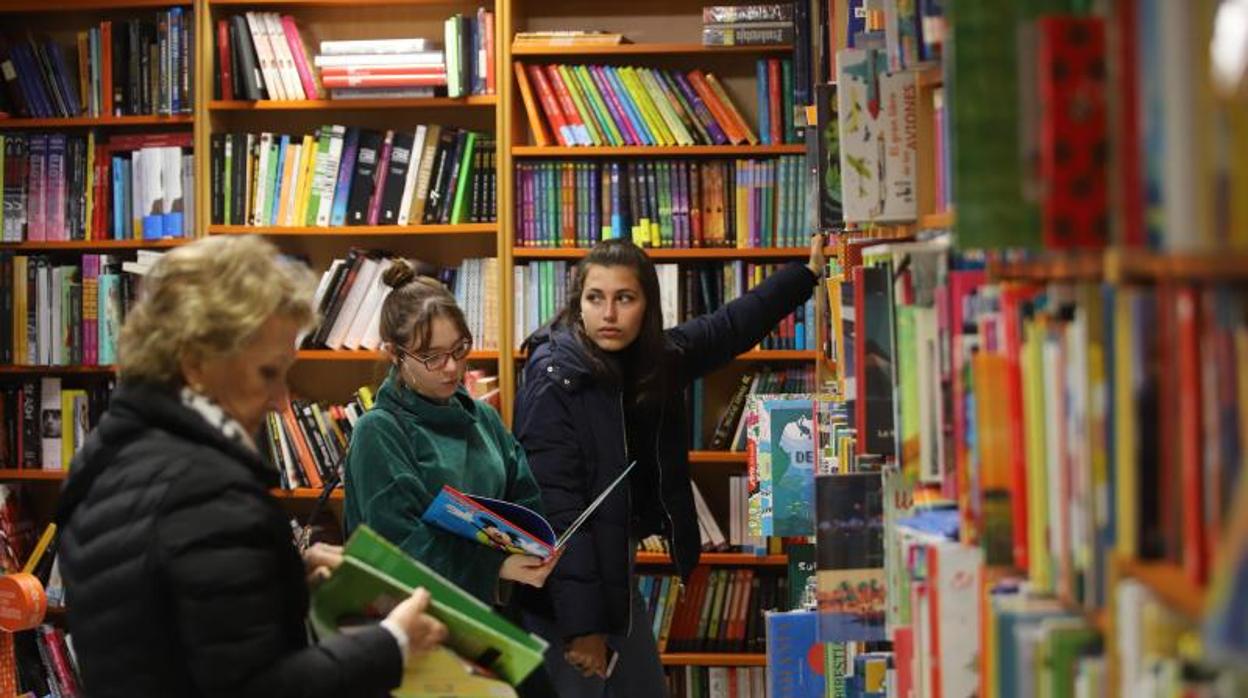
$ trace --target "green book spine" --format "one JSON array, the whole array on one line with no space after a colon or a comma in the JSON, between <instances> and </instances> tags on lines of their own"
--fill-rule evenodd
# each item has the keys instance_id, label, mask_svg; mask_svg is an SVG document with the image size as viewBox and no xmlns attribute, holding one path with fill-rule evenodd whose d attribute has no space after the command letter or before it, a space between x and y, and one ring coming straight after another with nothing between
<instances>
[{"instance_id":1,"label":"green book spine","mask_svg":"<svg viewBox=\"0 0 1248 698\"><path fill-rule=\"evenodd\" d=\"M458 225L466 220L471 197L469 193L471 189L473 158L476 148L477 133L468 130L466 137L466 141L461 158L459 173L453 200L452 212L449 223Z\"/></svg>"},{"instance_id":2,"label":"green book spine","mask_svg":"<svg viewBox=\"0 0 1248 698\"><path fill-rule=\"evenodd\" d=\"M578 82L578 86L600 123L600 128L612 146L620 146L626 144L606 105L603 96L599 94L598 90L585 66L578 65L570 67L570 73Z\"/></svg>"},{"instance_id":3,"label":"green book spine","mask_svg":"<svg viewBox=\"0 0 1248 698\"><path fill-rule=\"evenodd\" d=\"M597 146L607 145L607 139L604 135L601 126L598 122L596 112L588 105L588 99L583 94L579 84L573 75L573 71L568 65L557 65L556 70L566 88L581 119L585 124L588 131L592 145Z\"/></svg>"}]
</instances>

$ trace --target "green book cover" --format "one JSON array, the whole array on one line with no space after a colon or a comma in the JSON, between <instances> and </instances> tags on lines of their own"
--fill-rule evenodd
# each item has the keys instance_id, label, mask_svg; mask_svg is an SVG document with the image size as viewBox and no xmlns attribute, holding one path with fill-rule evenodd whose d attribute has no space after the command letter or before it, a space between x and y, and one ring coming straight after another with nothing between
<instances>
[{"instance_id":1,"label":"green book cover","mask_svg":"<svg viewBox=\"0 0 1248 698\"><path fill-rule=\"evenodd\" d=\"M556 70L588 131L592 145L597 146L609 145L608 138L604 135L602 127L598 121L596 112L589 106L588 99L582 93L580 85L573 75L573 71L568 65L557 65Z\"/></svg>"},{"instance_id":2,"label":"green book cover","mask_svg":"<svg viewBox=\"0 0 1248 698\"><path fill-rule=\"evenodd\" d=\"M450 224L459 224L464 222L468 215L468 205L472 202L470 193L472 177L473 156L476 150L477 134L469 130L466 135L466 141L462 154L451 211Z\"/></svg>"},{"instance_id":3,"label":"green book cover","mask_svg":"<svg viewBox=\"0 0 1248 698\"><path fill-rule=\"evenodd\" d=\"M604 100L590 76L586 66L578 65L569 67L569 71L576 81L584 99L592 109L600 124L600 129L611 146L621 146L625 144L624 140Z\"/></svg>"},{"instance_id":4,"label":"green book cover","mask_svg":"<svg viewBox=\"0 0 1248 698\"><path fill-rule=\"evenodd\" d=\"M323 637L360 621L379 618L421 586L431 594L430 613L448 627L448 638L445 645L467 660L486 668L513 684L519 683L541 663L547 643L513 625L486 605L413 558L366 526L360 526L345 545L343 562L313 594L310 619L315 630Z\"/></svg>"}]
</instances>

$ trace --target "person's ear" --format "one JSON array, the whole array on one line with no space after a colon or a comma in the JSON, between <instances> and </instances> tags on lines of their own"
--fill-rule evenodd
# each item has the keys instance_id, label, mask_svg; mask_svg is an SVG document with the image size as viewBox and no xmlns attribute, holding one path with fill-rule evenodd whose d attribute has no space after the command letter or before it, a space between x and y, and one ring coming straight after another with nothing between
<instances>
[{"instance_id":1,"label":"person's ear","mask_svg":"<svg viewBox=\"0 0 1248 698\"><path fill-rule=\"evenodd\" d=\"M202 353L191 348L182 352L179 357L179 365L184 383L194 391L198 393L204 393L207 380L206 360Z\"/></svg>"},{"instance_id":2,"label":"person's ear","mask_svg":"<svg viewBox=\"0 0 1248 698\"><path fill-rule=\"evenodd\" d=\"M380 347L381 351L392 365L396 366L400 363L401 357L395 349L393 344L389 342L383 342Z\"/></svg>"}]
</instances>

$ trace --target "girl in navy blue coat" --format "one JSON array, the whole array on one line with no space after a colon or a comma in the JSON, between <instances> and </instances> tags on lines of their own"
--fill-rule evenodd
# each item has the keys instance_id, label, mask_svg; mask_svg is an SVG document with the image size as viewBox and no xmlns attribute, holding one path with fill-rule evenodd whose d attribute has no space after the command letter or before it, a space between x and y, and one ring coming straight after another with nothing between
<instances>
[{"instance_id":1,"label":"girl in navy blue coat","mask_svg":"<svg viewBox=\"0 0 1248 698\"><path fill-rule=\"evenodd\" d=\"M627 485L619 487L572 539L525 622L551 643L546 665L562 697L577 698L599 696L653 698L664 694L663 675L649 617L633 576L636 541L657 533L667 539L677 571L686 578L700 558L700 540L689 479L685 392L689 384L758 344L774 326L808 299L823 269L822 237L815 235L808 264L791 263L746 294L715 311L663 331L658 277L647 254L628 240L601 241L578 265L568 292L568 304L553 321L526 341L530 353L516 401L514 427L542 491L543 506L556 532L563 530L634 459L637 463Z\"/></svg>"}]
</instances>

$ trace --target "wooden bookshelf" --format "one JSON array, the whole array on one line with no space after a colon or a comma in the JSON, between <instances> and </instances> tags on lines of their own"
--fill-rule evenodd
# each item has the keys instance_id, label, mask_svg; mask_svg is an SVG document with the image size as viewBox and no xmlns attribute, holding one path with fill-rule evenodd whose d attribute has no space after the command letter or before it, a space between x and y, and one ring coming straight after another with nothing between
<instances>
[{"instance_id":1,"label":"wooden bookshelf","mask_svg":"<svg viewBox=\"0 0 1248 698\"><path fill-rule=\"evenodd\" d=\"M113 373L116 368L112 365L78 365L60 366L38 365L22 365L6 364L0 366L0 375L104 375Z\"/></svg>"},{"instance_id":2,"label":"wooden bookshelf","mask_svg":"<svg viewBox=\"0 0 1248 698\"><path fill-rule=\"evenodd\" d=\"M105 253L113 251L147 249L169 249L189 243L192 239L180 238L154 240L81 240L41 242L0 243L0 250L8 250L26 252L49 252L64 251L101 252Z\"/></svg>"},{"instance_id":3,"label":"wooden bookshelf","mask_svg":"<svg viewBox=\"0 0 1248 698\"><path fill-rule=\"evenodd\" d=\"M781 155L804 154L804 144L781 144L779 145L700 145L678 146L543 146L521 145L513 146L511 152L514 157L537 158L611 157L661 157L684 156L751 156L755 157Z\"/></svg>"},{"instance_id":4,"label":"wooden bookshelf","mask_svg":"<svg viewBox=\"0 0 1248 698\"><path fill-rule=\"evenodd\" d=\"M739 361L782 361L805 362L814 362L818 357L818 352L811 350L756 350L743 353L735 357Z\"/></svg>"},{"instance_id":5,"label":"wooden bookshelf","mask_svg":"<svg viewBox=\"0 0 1248 698\"><path fill-rule=\"evenodd\" d=\"M699 43L641 43L610 45L578 46L517 45L513 43L511 51L514 57L611 56L658 56L673 55L688 56L692 61L718 54L747 54L751 55L792 52L793 46L788 44L764 46L705 46Z\"/></svg>"},{"instance_id":6,"label":"wooden bookshelf","mask_svg":"<svg viewBox=\"0 0 1248 698\"><path fill-rule=\"evenodd\" d=\"M382 352L367 350L329 350L316 349L312 350L299 350L296 354L296 358L301 361L380 361L383 357ZM499 357L499 352L495 350L473 350L468 357L468 361L496 361Z\"/></svg>"},{"instance_id":7,"label":"wooden bookshelf","mask_svg":"<svg viewBox=\"0 0 1248 698\"><path fill-rule=\"evenodd\" d=\"M192 125L195 118L191 115L179 114L181 115L167 115L104 116L94 117L88 116L40 118L14 118L0 119L0 130L25 129L48 129L137 126L147 127L158 126ZM160 7L168 7L171 3L159 3Z\"/></svg>"},{"instance_id":8,"label":"wooden bookshelf","mask_svg":"<svg viewBox=\"0 0 1248 698\"><path fill-rule=\"evenodd\" d=\"M1036 259L1020 260L990 259L987 268L989 278L1001 281L1027 281L1041 283L1053 281L1064 281L1068 282L1100 280L1104 276L1105 266L1103 256L1099 251L1087 251L1045 255Z\"/></svg>"},{"instance_id":9,"label":"wooden bookshelf","mask_svg":"<svg viewBox=\"0 0 1248 698\"><path fill-rule=\"evenodd\" d=\"M1135 579L1144 585L1166 605L1192 621L1199 621L1204 615L1205 591L1193 582L1178 564L1163 562L1140 561L1132 559L1118 559L1118 570L1121 576Z\"/></svg>"},{"instance_id":10,"label":"wooden bookshelf","mask_svg":"<svg viewBox=\"0 0 1248 698\"><path fill-rule=\"evenodd\" d=\"M429 98L364 99L334 100L327 99L315 100L262 100L258 101L236 100L211 100L207 109L212 112L321 111L364 110L407 109L431 109L477 107L495 107L498 103L498 95L475 95L462 98L433 97Z\"/></svg>"},{"instance_id":11,"label":"wooden bookshelf","mask_svg":"<svg viewBox=\"0 0 1248 698\"><path fill-rule=\"evenodd\" d=\"M497 234L498 227L496 223L451 224L397 226L393 225L317 227L319 226L260 226L238 225L209 225L207 229L210 235L240 235L253 234L269 236L344 237L363 236L411 236L442 235L446 236L465 235L476 236Z\"/></svg>"},{"instance_id":12,"label":"wooden bookshelf","mask_svg":"<svg viewBox=\"0 0 1248 698\"><path fill-rule=\"evenodd\" d=\"M663 664L669 666L766 666L766 655L761 653L664 653L659 656Z\"/></svg>"},{"instance_id":13,"label":"wooden bookshelf","mask_svg":"<svg viewBox=\"0 0 1248 698\"><path fill-rule=\"evenodd\" d=\"M68 475L68 471L62 470L20 469L0 469L0 481L45 482L59 482L65 480Z\"/></svg>"},{"instance_id":14,"label":"wooden bookshelf","mask_svg":"<svg viewBox=\"0 0 1248 698\"><path fill-rule=\"evenodd\" d=\"M647 255L653 260L682 260L687 261L752 259L756 260L773 259L805 259L811 254L808 248L794 247L792 248L646 248ZM515 247L512 252L514 259L579 259L587 254L588 250L584 248L561 248Z\"/></svg>"},{"instance_id":15,"label":"wooden bookshelf","mask_svg":"<svg viewBox=\"0 0 1248 698\"><path fill-rule=\"evenodd\" d=\"M38 13L49 12L113 10L156 8L164 8L176 6L192 6L191 0L118 0L114 1L104 0L10 0L0 4L0 14L11 13Z\"/></svg>"},{"instance_id":16,"label":"wooden bookshelf","mask_svg":"<svg viewBox=\"0 0 1248 698\"><path fill-rule=\"evenodd\" d=\"M1105 254L1105 277L1118 282L1133 281L1145 281L1232 282L1248 280L1248 252L1225 252L1205 254L1189 253L1158 253L1140 250L1126 250L1110 249Z\"/></svg>"},{"instance_id":17,"label":"wooden bookshelf","mask_svg":"<svg viewBox=\"0 0 1248 698\"><path fill-rule=\"evenodd\" d=\"M927 229L953 228L955 220L954 212L951 210L939 212L921 215L917 223L917 228L921 230Z\"/></svg>"},{"instance_id":18,"label":"wooden bookshelf","mask_svg":"<svg viewBox=\"0 0 1248 698\"><path fill-rule=\"evenodd\" d=\"M745 553L725 553L703 552L700 557L699 564L705 565L770 566L783 566L788 564L788 557L784 554L759 556ZM652 565L668 565L673 564L670 556L664 553L638 552L636 559L637 564Z\"/></svg>"}]
</instances>

